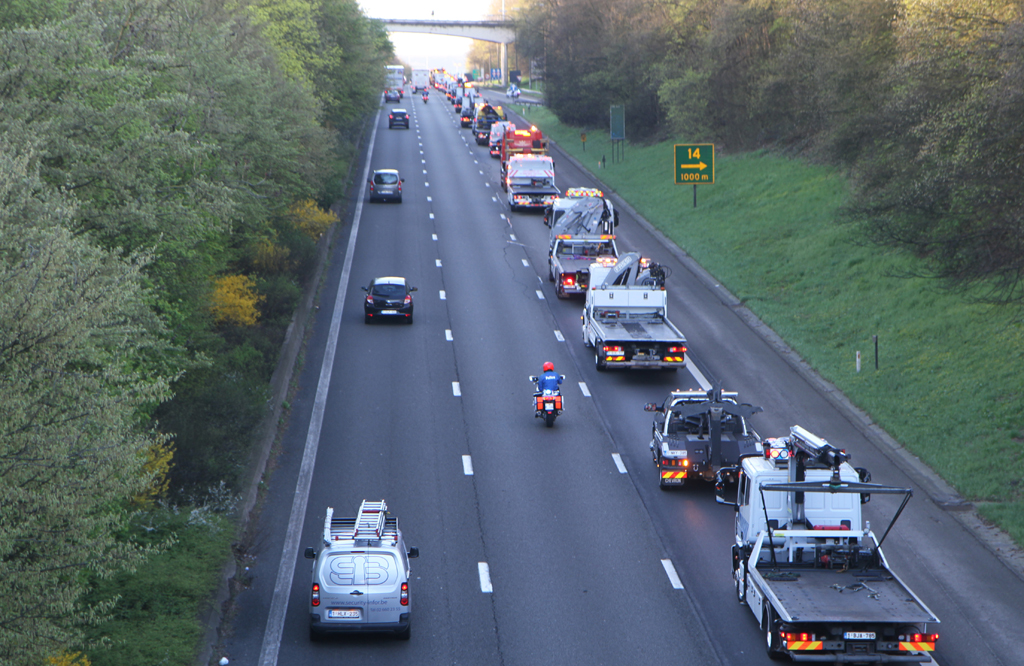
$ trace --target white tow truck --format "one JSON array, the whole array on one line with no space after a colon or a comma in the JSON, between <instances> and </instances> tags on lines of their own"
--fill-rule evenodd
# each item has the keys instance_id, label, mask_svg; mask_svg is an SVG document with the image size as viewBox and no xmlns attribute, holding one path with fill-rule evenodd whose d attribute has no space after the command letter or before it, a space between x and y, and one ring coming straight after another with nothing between
<instances>
[{"instance_id":1,"label":"white tow truck","mask_svg":"<svg viewBox=\"0 0 1024 666\"><path fill-rule=\"evenodd\" d=\"M665 290L666 271L663 267L643 259L636 253L627 253L617 259L592 263L582 320L583 341L586 346L594 348L596 369L602 371L612 368L651 369L676 369L686 365L686 338L667 317L667 294Z\"/></svg>"},{"instance_id":2,"label":"white tow truck","mask_svg":"<svg viewBox=\"0 0 1024 666\"><path fill-rule=\"evenodd\" d=\"M590 264L596 261L613 261L618 255L613 228L617 223L603 198L576 199L572 206L552 229L549 244L549 280L555 283L555 293L558 298L566 298L574 294L585 294L589 282Z\"/></svg>"},{"instance_id":3,"label":"white tow truck","mask_svg":"<svg viewBox=\"0 0 1024 666\"><path fill-rule=\"evenodd\" d=\"M737 467L720 469L716 490L717 502L735 506L735 544L732 548L732 565L737 601L747 606L760 623L768 656L775 659L787 656L795 662L842 663L917 663L929 661L939 635L930 627L940 621L890 568L880 547L909 500L913 490L870 483L870 473L850 466L847 453L799 426L793 426L788 437L764 440L764 456L744 458ZM877 539L862 515L861 506L874 494L904 495L902 502L881 539ZM737 478L737 502L724 500L725 474Z\"/></svg>"}]
</instances>

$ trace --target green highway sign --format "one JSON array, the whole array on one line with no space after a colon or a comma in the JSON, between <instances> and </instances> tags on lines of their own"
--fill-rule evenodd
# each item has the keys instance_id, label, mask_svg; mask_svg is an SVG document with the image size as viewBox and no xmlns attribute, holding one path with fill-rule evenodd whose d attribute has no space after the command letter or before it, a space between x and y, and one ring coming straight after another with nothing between
<instances>
[{"instance_id":1,"label":"green highway sign","mask_svg":"<svg viewBox=\"0 0 1024 666\"><path fill-rule=\"evenodd\" d=\"M715 180L714 159L714 144L675 144L674 149L674 164L675 184L714 184Z\"/></svg>"}]
</instances>

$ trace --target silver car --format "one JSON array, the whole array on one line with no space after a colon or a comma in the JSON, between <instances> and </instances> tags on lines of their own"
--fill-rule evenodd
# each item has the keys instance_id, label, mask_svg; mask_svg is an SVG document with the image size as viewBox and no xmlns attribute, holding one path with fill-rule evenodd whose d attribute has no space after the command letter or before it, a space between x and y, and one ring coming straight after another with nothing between
<instances>
[{"instance_id":1,"label":"silver car","mask_svg":"<svg viewBox=\"0 0 1024 666\"><path fill-rule=\"evenodd\" d=\"M410 570L409 559L418 557L418 548L407 550L396 517L388 516L385 502L364 500L356 517L334 518L332 507L327 509L323 535L323 546L318 552L312 547L305 549L305 557L313 560L309 608L310 616L310 641L329 633L366 632L391 632L404 641L409 639L411 630Z\"/></svg>"},{"instance_id":2,"label":"silver car","mask_svg":"<svg viewBox=\"0 0 1024 666\"><path fill-rule=\"evenodd\" d=\"M370 202L391 200L400 203L402 202L402 184L405 178L401 178L399 172L394 169L380 169L374 171L369 181L369 198Z\"/></svg>"}]
</instances>

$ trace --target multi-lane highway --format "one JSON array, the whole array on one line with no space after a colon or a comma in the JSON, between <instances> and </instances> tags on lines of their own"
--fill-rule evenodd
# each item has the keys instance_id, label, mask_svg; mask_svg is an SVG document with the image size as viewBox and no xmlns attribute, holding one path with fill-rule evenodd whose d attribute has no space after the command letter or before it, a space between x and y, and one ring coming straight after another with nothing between
<instances>
[{"instance_id":1,"label":"multi-lane highway","mask_svg":"<svg viewBox=\"0 0 1024 666\"><path fill-rule=\"evenodd\" d=\"M429 105L412 96L399 105L385 105L369 145L368 168L398 168L405 179L402 204L354 204L353 224L344 226L321 296L281 453L270 476L252 554L253 585L239 594L238 611L223 633L225 652L232 664L307 664L328 661L389 664L769 664L756 621L735 600L730 575L732 511L715 503L710 487L695 484L673 492L660 491L648 447L651 415L642 410L671 391L717 381L765 410L752 421L762 436L784 434L796 422L850 450L857 465L871 469L875 482L913 486L913 481L770 345L748 327L713 285L699 278L626 212L618 229L619 251L638 250L670 268L671 318L688 336L692 373L596 373L592 353L581 344L579 301L557 301L547 279L547 229L536 214L509 213L497 181L497 162L461 128L451 106L435 93ZM942 665L1023 664L1024 584L945 510L919 491L885 545L891 565L943 621L936 661ZM385 498L399 519L408 545L421 549L412 564L412 638L348 637L311 644L308 638L309 560L302 559L303 547L318 544L325 506L354 514L360 500ZM363 324L361 287L376 275L404 275L416 287L414 324ZM533 416L528 378L548 360L565 376L566 412L551 430ZM559 187L597 184L562 155L555 154ZM411 130L387 128L387 107L404 106L412 115ZM895 509L884 497L868 505L868 515L877 530Z\"/></svg>"}]
</instances>

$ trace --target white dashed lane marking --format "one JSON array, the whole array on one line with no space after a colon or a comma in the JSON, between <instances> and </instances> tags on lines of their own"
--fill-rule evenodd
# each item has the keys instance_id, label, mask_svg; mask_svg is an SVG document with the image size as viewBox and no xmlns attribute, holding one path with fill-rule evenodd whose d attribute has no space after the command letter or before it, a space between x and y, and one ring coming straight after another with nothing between
<instances>
[{"instance_id":1,"label":"white dashed lane marking","mask_svg":"<svg viewBox=\"0 0 1024 666\"><path fill-rule=\"evenodd\" d=\"M523 262L524 267L529 267L529 262L526 258L522 259L522 264Z\"/></svg>"},{"instance_id":2,"label":"white dashed lane marking","mask_svg":"<svg viewBox=\"0 0 1024 666\"><path fill-rule=\"evenodd\" d=\"M580 389L582 393L585 397L591 397L591 394L585 382L578 382Z\"/></svg>"},{"instance_id":3,"label":"white dashed lane marking","mask_svg":"<svg viewBox=\"0 0 1024 666\"><path fill-rule=\"evenodd\" d=\"M427 199L428 202L432 202L432 197L428 196Z\"/></svg>"},{"instance_id":4,"label":"white dashed lane marking","mask_svg":"<svg viewBox=\"0 0 1024 666\"><path fill-rule=\"evenodd\" d=\"M510 234L510 237L512 241L517 241L517 239L515 235L514 234Z\"/></svg>"},{"instance_id":5,"label":"white dashed lane marking","mask_svg":"<svg viewBox=\"0 0 1024 666\"><path fill-rule=\"evenodd\" d=\"M669 559L662 559L661 562L674 589L684 589L684 587L671 560Z\"/></svg>"},{"instance_id":6,"label":"white dashed lane marking","mask_svg":"<svg viewBox=\"0 0 1024 666\"><path fill-rule=\"evenodd\" d=\"M447 341L453 341L453 338L452 333L450 329L446 329L445 332L445 337Z\"/></svg>"},{"instance_id":7,"label":"white dashed lane marking","mask_svg":"<svg viewBox=\"0 0 1024 666\"><path fill-rule=\"evenodd\" d=\"M564 342L564 337L561 332L560 330L556 330L555 329L554 334L556 338L559 342Z\"/></svg>"},{"instance_id":8,"label":"white dashed lane marking","mask_svg":"<svg viewBox=\"0 0 1024 666\"><path fill-rule=\"evenodd\" d=\"M462 462L465 476L473 475L473 470L472 463L470 455L462 455Z\"/></svg>"},{"instance_id":9,"label":"white dashed lane marking","mask_svg":"<svg viewBox=\"0 0 1024 666\"><path fill-rule=\"evenodd\" d=\"M490 577L488 564L485 562L478 562L478 568L481 590L484 593L492 593L493 589Z\"/></svg>"},{"instance_id":10,"label":"white dashed lane marking","mask_svg":"<svg viewBox=\"0 0 1024 666\"><path fill-rule=\"evenodd\" d=\"M499 200L496 197L492 196L492 201L496 202Z\"/></svg>"},{"instance_id":11,"label":"white dashed lane marking","mask_svg":"<svg viewBox=\"0 0 1024 666\"><path fill-rule=\"evenodd\" d=\"M626 474L627 472L619 453L613 453L612 456L615 464L620 474Z\"/></svg>"},{"instance_id":12,"label":"white dashed lane marking","mask_svg":"<svg viewBox=\"0 0 1024 666\"><path fill-rule=\"evenodd\" d=\"M543 292L537 289L536 294L539 300L545 300L545 298Z\"/></svg>"},{"instance_id":13,"label":"white dashed lane marking","mask_svg":"<svg viewBox=\"0 0 1024 666\"><path fill-rule=\"evenodd\" d=\"M436 259L435 261L436 267L440 268L442 267L442 263L440 259Z\"/></svg>"},{"instance_id":14,"label":"white dashed lane marking","mask_svg":"<svg viewBox=\"0 0 1024 666\"><path fill-rule=\"evenodd\" d=\"M455 380L452 384L452 389L454 397L461 397L461 392L460 383Z\"/></svg>"},{"instance_id":15,"label":"white dashed lane marking","mask_svg":"<svg viewBox=\"0 0 1024 666\"><path fill-rule=\"evenodd\" d=\"M432 234L432 240L437 242L438 238L436 234Z\"/></svg>"},{"instance_id":16,"label":"white dashed lane marking","mask_svg":"<svg viewBox=\"0 0 1024 666\"><path fill-rule=\"evenodd\" d=\"M446 294L445 290L440 290L439 294L440 298L440 300L446 300Z\"/></svg>"},{"instance_id":17,"label":"white dashed lane marking","mask_svg":"<svg viewBox=\"0 0 1024 666\"><path fill-rule=\"evenodd\" d=\"M433 213L429 213L429 219L435 219L435 217Z\"/></svg>"}]
</instances>

